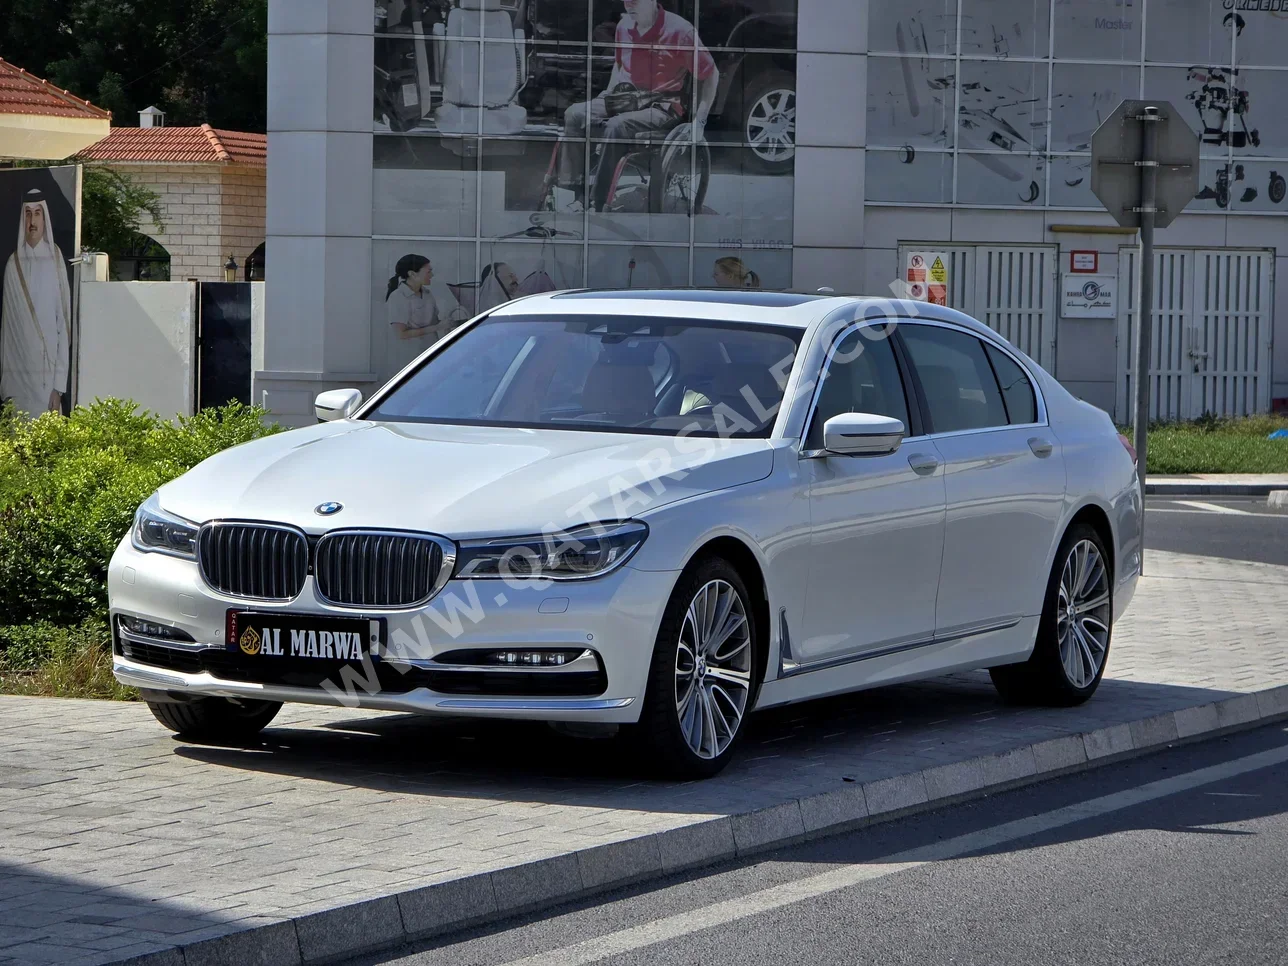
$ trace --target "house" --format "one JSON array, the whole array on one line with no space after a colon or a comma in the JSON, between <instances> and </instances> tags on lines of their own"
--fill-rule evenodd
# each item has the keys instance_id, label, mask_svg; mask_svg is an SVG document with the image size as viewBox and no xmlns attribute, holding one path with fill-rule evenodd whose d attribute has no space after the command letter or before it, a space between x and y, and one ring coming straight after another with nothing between
<instances>
[{"instance_id":1,"label":"house","mask_svg":"<svg viewBox=\"0 0 1288 966\"><path fill-rule=\"evenodd\" d=\"M62 160L108 135L111 117L110 113L0 58L0 158L26 160Z\"/></svg>"},{"instance_id":2,"label":"house","mask_svg":"<svg viewBox=\"0 0 1288 966\"><path fill-rule=\"evenodd\" d=\"M112 278L131 280L198 279L204 281L223 280L230 256L237 265L237 279L263 279L267 144L263 134L218 130L205 123L199 127L164 127L162 113L152 107L140 113L140 127L114 127L108 136L75 155L84 164L107 166L160 196L164 229L144 225L142 241L135 251L112 253Z\"/></svg>"}]
</instances>

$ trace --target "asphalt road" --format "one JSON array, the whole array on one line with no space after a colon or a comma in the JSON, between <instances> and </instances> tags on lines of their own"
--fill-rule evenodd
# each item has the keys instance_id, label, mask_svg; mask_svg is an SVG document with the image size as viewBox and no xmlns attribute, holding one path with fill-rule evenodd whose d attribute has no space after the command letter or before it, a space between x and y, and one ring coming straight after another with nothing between
<instances>
[{"instance_id":1,"label":"asphalt road","mask_svg":"<svg viewBox=\"0 0 1288 966\"><path fill-rule=\"evenodd\" d=\"M1285 963L1288 952L1288 727L1280 725L1176 749L764 856L755 861L719 867L412 948L351 961L352 966L570 966L592 962L623 966L897 964L1106 964Z\"/></svg>"},{"instance_id":2,"label":"asphalt road","mask_svg":"<svg viewBox=\"0 0 1288 966\"><path fill-rule=\"evenodd\" d=\"M1241 560L1288 565L1288 511L1269 509L1265 498L1224 498L1200 497L1181 499L1149 497L1146 502L1146 548Z\"/></svg>"}]
</instances>

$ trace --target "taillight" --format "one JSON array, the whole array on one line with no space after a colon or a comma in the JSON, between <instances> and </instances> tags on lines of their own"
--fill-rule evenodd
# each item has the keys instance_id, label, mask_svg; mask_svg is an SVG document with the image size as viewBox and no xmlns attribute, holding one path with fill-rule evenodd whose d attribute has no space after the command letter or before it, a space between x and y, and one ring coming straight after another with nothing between
<instances>
[{"instance_id":1,"label":"taillight","mask_svg":"<svg viewBox=\"0 0 1288 966\"><path fill-rule=\"evenodd\" d=\"M1129 439L1124 434L1118 434L1118 438L1128 453L1134 465L1137 465L1137 452Z\"/></svg>"}]
</instances>

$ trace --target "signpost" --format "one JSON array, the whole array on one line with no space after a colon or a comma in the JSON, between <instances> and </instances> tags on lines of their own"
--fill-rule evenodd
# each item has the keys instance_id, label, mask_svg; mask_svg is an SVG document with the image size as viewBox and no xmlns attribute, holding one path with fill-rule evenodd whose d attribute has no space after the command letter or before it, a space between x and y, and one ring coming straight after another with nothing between
<instances>
[{"instance_id":1,"label":"signpost","mask_svg":"<svg viewBox=\"0 0 1288 966\"><path fill-rule=\"evenodd\" d=\"M1141 230L1140 276L1134 361L1135 389L1134 441L1138 460L1138 474L1141 491L1141 573L1144 559L1144 493L1150 401L1149 397L1154 275L1154 229L1168 226L1199 191L1199 138L1169 102L1153 100L1123 100L1112 114L1098 127L1092 138L1092 191L1120 225Z\"/></svg>"}]
</instances>

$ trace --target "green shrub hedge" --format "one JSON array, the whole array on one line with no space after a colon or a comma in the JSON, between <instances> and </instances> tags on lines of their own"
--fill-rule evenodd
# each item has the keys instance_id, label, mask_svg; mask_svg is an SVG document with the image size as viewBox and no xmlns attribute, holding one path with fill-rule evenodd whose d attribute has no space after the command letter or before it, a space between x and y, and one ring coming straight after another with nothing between
<instances>
[{"instance_id":1,"label":"green shrub hedge","mask_svg":"<svg viewBox=\"0 0 1288 966\"><path fill-rule=\"evenodd\" d=\"M0 411L0 640L0 668L32 667L40 663L40 653L67 647L68 635L53 633L50 628L82 628L71 638L80 641L106 629L106 573L110 555L131 525L134 511L157 487L225 448L280 430L264 423L261 409L232 404L171 423L126 401L103 400L75 409L70 417L47 413L33 420L18 417L10 410Z\"/></svg>"}]
</instances>

